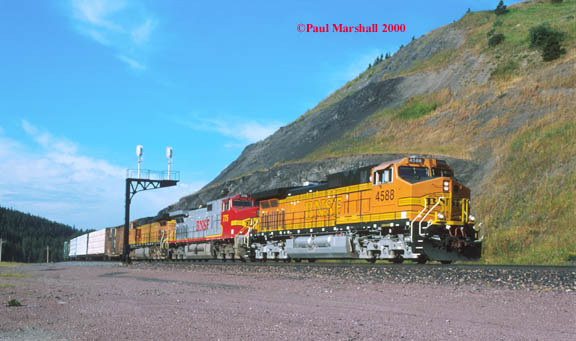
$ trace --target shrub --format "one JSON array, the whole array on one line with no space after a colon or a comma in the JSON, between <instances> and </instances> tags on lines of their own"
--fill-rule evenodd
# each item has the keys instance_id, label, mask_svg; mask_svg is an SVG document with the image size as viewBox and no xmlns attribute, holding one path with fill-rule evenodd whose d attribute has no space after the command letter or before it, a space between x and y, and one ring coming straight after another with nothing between
<instances>
[{"instance_id":1,"label":"shrub","mask_svg":"<svg viewBox=\"0 0 576 341\"><path fill-rule=\"evenodd\" d=\"M18 300L14 299L10 299L12 300L9 300L7 306L10 307L17 307L21 306L21 304Z\"/></svg>"},{"instance_id":2,"label":"shrub","mask_svg":"<svg viewBox=\"0 0 576 341\"><path fill-rule=\"evenodd\" d=\"M542 56L544 61L550 61L559 58L561 55L566 53L565 49L561 47L560 42L555 40L551 40L546 43L542 50Z\"/></svg>"},{"instance_id":3,"label":"shrub","mask_svg":"<svg viewBox=\"0 0 576 341\"><path fill-rule=\"evenodd\" d=\"M488 41L488 45L491 47L495 46L499 44L503 41L505 37L503 34L499 33L500 34L495 34L490 37Z\"/></svg>"},{"instance_id":4,"label":"shrub","mask_svg":"<svg viewBox=\"0 0 576 341\"><path fill-rule=\"evenodd\" d=\"M530 48L543 48L548 42L553 40L560 41L563 37L563 33L552 28L546 23L544 23L537 26L530 28L529 32Z\"/></svg>"},{"instance_id":5,"label":"shrub","mask_svg":"<svg viewBox=\"0 0 576 341\"><path fill-rule=\"evenodd\" d=\"M510 76L510 75L514 70L518 69L518 64L513 60L508 60L505 62L499 63L498 65L492 73L491 76L494 77L504 78ZM501 96L504 98L505 94Z\"/></svg>"},{"instance_id":6,"label":"shrub","mask_svg":"<svg viewBox=\"0 0 576 341\"><path fill-rule=\"evenodd\" d=\"M550 61L555 59L567 52L561 45L561 41L564 36L563 32L553 29L548 24L544 23L530 29L529 34L530 47L540 49L544 61Z\"/></svg>"}]
</instances>

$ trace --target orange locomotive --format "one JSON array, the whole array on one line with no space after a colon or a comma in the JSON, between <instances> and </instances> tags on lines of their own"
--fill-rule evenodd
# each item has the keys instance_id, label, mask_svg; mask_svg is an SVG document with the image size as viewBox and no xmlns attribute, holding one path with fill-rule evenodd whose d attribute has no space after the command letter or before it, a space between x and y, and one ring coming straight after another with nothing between
<instances>
[{"instance_id":1,"label":"orange locomotive","mask_svg":"<svg viewBox=\"0 0 576 341\"><path fill-rule=\"evenodd\" d=\"M456 260L474 260L480 257L482 239L475 227L475 219L470 213L470 190L455 179L451 168L442 160L418 157L410 157L384 163L375 167L330 175L327 183L293 189L279 190L273 193L252 196L260 200L259 229L250 235L253 255L256 259L288 259L351 258L373 260L382 259L398 262L409 259L421 262L436 260L446 263Z\"/></svg>"},{"instance_id":2,"label":"orange locomotive","mask_svg":"<svg viewBox=\"0 0 576 341\"><path fill-rule=\"evenodd\" d=\"M137 221L130 224L129 236L130 256L133 259L167 259L169 254L168 241L174 237L176 226L176 220L159 220L161 221L138 225Z\"/></svg>"}]
</instances>

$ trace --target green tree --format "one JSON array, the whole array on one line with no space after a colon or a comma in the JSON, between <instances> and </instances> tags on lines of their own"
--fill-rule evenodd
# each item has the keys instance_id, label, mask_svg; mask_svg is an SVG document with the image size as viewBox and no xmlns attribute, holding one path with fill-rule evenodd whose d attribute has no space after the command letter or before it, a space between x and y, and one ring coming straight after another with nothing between
<instances>
[{"instance_id":1,"label":"green tree","mask_svg":"<svg viewBox=\"0 0 576 341\"><path fill-rule=\"evenodd\" d=\"M0 207L0 236L5 242L2 249L2 260L25 262L42 262L46 260L46 247L48 246L51 251L51 260L55 261L59 261L63 259L63 254L62 250L64 241L69 240L85 232L83 232L69 226L50 221L46 219L21 212L11 209Z\"/></svg>"},{"instance_id":2,"label":"green tree","mask_svg":"<svg viewBox=\"0 0 576 341\"><path fill-rule=\"evenodd\" d=\"M506 5L505 6L503 0L500 0L500 1L497 6L494 12L496 15L502 15L508 13L509 11Z\"/></svg>"}]
</instances>

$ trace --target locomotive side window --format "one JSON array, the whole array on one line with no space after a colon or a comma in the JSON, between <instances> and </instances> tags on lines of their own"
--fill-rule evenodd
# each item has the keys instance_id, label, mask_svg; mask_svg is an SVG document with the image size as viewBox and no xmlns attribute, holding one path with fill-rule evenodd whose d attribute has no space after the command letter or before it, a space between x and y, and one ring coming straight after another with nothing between
<instances>
[{"instance_id":1,"label":"locomotive side window","mask_svg":"<svg viewBox=\"0 0 576 341\"><path fill-rule=\"evenodd\" d=\"M426 167L419 167L400 166L398 169L400 177L405 180L412 183L420 181L425 180L429 177L429 169Z\"/></svg>"},{"instance_id":2,"label":"locomotive side window","mask_svg":"<svg viewBox=\"0 0 576 341\"><path fill-rule=\"evenodd\" d=\"M225 211L229 210L229 201L227 200L223 202L223 211Z\"/></svg>"},{"instance_id":3,"label":"locomotive side window","mask_svg":"<svg viewBox=\"0 0 576 341\"><path fill-rule=\"evenodd\" d=\"M374 175L374 185L378 185L386 183L392 183L393 179L392 174L392 168L388 168L388 169L376 171Z\"/></svg>"},{"instance_id":4,"label":"locomotive side window","mask_svg":"<svg viewBox=\"0 0 576 341\"><path fill-rule=\"evenodd\" d=\"M207 210L208 212L212 211L212 207L213 209L212 204L208 204L210 205L207 205Z\"/></svg>"},{"instance_id":5,"label":"locomotive side window","mask_svg":"<svg viewBox=\"0 0 576 341\"><path fill-rule=\"evenodd\" d=\"M451 170L439 168L432 168L432 176L435 177L453 177L453 174Z\"/></svg>"}]
</instances>

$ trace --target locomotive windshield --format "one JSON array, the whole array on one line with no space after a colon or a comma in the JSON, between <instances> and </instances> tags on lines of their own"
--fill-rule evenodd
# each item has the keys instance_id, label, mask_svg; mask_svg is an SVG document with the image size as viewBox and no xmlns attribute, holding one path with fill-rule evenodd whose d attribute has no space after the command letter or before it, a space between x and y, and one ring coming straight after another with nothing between
<instances>
[{"instance_id":1,"label":"locomotive windshield","mask_svg":"<svg viewBox=\"0 0 576 341\"><path fill-rule=\"evenodd\" d=\"M233 203L233 207L252 207L252 202L248 200L234 200Z\"/></svg>"},{"instance_id":2,"label":"locomotive windshield","mask_svg":"<svg viewBox=\"0 0 576 341\"><path fill-rule=\"evenodd\" d=\"M403 166L399 166L398 169L398 175L403 179L409 182L413 183L425 180L429 178L429 169L426 167L417 167Z\"/></svg>"}]
</instances>

